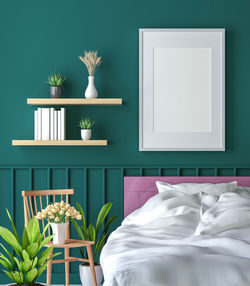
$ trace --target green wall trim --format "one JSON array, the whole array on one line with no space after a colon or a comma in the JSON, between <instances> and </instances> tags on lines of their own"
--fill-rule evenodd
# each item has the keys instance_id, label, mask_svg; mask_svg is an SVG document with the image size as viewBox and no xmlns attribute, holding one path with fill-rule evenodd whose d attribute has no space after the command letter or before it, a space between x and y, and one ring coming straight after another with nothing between
<instances>
[{"instance_id":1,"label":"green wall trim","mask_svg":"<svg viewBox=\"0 0 250 286\"><path fill-rule=\"evenodd\" d=\"M55 189L60 188L74 188L75 193L71 198L72 205L77 201L83 206L88 222L95 222L99 210L104 203L111 200L113 204L110 215L116 215L118 218L113 228L115 228L119 226L123 218L123 177L126 176L250 176L250 166L211 166L209 165L196 167L196 166L142 166L88 166L84 165L74 166L54 166L48 165L32 166L28 165L16 166L7 166L0 165L0 191L1 195L0 206L1 212L0 221L0 225L10 227L6 214L4 210L8 208L15 222L19 233L22 229L24 224L23 207L21 192L23 190ZM55 274L52 283L63 283L64 279L64 267L58 265L53 266ZM78 274L78 263L72 263L70 269L72 274L71 279L72 283L76 284L80 282ZM9 282L4 276L0 275L0 280L6 283ZM79 255L78 250L72 250L72 255ZM72 231L72 238L76 234Z\"/></svg>"}]
</instances>

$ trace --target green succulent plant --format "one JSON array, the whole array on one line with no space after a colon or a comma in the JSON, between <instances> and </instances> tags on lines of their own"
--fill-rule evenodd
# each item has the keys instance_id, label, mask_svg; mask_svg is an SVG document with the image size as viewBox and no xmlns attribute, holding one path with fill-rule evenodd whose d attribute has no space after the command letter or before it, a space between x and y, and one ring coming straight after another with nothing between
<instances>
[{"instance_id":1,"label":"green succulent plant","mask_svg":"<svg viewBox=\"0 0 250 286\"><path fill-rule=\"evenodd\" d=\"M88 118L83 118L79 121L79 125L81 129L91 129L93 126L95 122L91 120Z\"/></svg>"},{"instance_id":2,"label":"green succulent plant","mask_svg":"<svg viewBox=\"0 0 250 286\"><path fill-rule=\"evenodd\" d=\"M111 226L116 219L118 217L114 216L110 217L106 223L105 224L105 219L107 216L112 206L112 202L107 202L109 203L104 204L99 213L97 219L95 226L95 228L93 224L86 225L86 222L83 210L81 206L80 206L78 202L76 202L76 206L82 217L82 223L76 222L75 220L73 221L72 222L77 232L80 239L83 240L90 241L94 241L95 243L92 247L94 256L94 260L96 264L99 262L98 259L99 255L110 232L111 228ZM83 259L86 258L82 249L80 248L81 255ZM101 230L102 224L103 226L103 230Z\"/></svg>"},{"instance_id":3,"label":"green succulent plant","mask_svg":"<svg viewBox=\"0 0 250 286\"><path fill-rule=\"evenodd\" d=\"M2 238L12 249L16 255L15 257L3 244L0 244L1 248L6 252L6 256L0 253L0 263L6 270L2 271L17 285L25 285L29 286L34 285L35 280L46 270L49 260L56 256L61 253L57 253L51 256L52 251L54 246L49 247L42 251L43 246L47 243L52 239L53 235L47 236L45 239L44 236L49 226L49 224L46 225L42 234L40 233L39 228L38 221L36 218L32 218L24 229L22 235L22 241L19 237L12 219L7 209L8 216L12 225L12 232L6 228L0 226L0 235Z\"/></svg>"},{"instance_id":4,"label":"green succulent plant","mask_svg":"<svg viewBox=\"0 0 250 286\"><path fill-rule=\"evenodd\" d=\"M48 78L48 83L52 86L62 86L63 83L66 79L66 77L62 77L60 73L53 73L55 74L51 74Z\"/></svg>"}]
</instances>

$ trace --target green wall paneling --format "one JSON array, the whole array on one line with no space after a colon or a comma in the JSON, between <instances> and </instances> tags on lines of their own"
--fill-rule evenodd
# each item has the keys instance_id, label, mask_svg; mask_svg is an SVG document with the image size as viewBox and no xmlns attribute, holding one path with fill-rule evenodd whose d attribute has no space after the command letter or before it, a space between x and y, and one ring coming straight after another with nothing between
<instances>
[{"instance_id":1,"label":"green wall paneling","mask_svg":"<svg viewBox=\"0 0 250 286\"><path fill-rule=\"evenodd\" d=\"M116 215L118 218L113 228L115 228L119 226L123 218L123 176L201 176L250 176L250 166L202 166L200 167L186 166L181 167L169 166L88 166L84 165L80 166L48 166L0 166L0 191L3 196L1 197L0 204L1 213L0 218L0 225L9 226L5 208L9 209L15 221L19 233L23 227L24 222L23 209L23 203L21 193L22 190L57 188L74 188L75 193L71 198L72 205L77 201L82 205L87 217L88 221L94 223L101 206L108 201L113 201L113 206L110 215ZM53 265L53 283L63 283L64 279L64 267L61 265ZM72 283L79 283L78 270L78 263L71 263L71 279ZM4 275L0 273L0 280L2 284L8 282ZM78 250L73 250L71 254L79 255ZM74 230L71 228L72 237L76 237Z\"/></svg>"}]
</instances>

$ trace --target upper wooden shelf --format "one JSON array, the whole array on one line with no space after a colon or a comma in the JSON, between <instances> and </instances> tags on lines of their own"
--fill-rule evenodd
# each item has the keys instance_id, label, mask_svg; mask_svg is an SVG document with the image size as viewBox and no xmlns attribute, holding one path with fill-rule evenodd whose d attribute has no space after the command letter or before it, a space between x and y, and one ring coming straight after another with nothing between
<instances>
[{"instance_id":1,"label":"upper wooden shelf","mask_svg":"<svg viewBox=\"0 0 250 286\"><path fill-rule=\"evenodd\" d=\"M122 99L120 98L95 98L91 99L83 98L28 98L27 100L27 104L32 105L122 105Z\"/></svg>"}]
</instances>

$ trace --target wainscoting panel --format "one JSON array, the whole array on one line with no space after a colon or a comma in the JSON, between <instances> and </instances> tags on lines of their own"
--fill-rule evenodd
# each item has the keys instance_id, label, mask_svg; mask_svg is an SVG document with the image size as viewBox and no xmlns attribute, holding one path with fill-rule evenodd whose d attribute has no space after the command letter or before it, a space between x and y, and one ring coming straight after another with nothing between
<instances>
[{"instance_id":1,"label":"wainscoting panel","mask_svg":"<svg viewBox=\"0 0 250 286\"><path fill-rule=\"evenodd\" d=\"M76 192L71 198L71 203L74 205L77 200L82 206L86 215L88 222L95 223L99 211L101 207L105 202L112 201L113 203L110 215L117 215L117 220L114 225L114 229L121 224L123 217L123 176L250 176L250 166L216 166L203 166L199 167L189 166L178 167L174 166L163 166L159 167L153 166L0 166L0 188L1 192L0 209L0 225L10 227L5 210L7 208L10 212L14 220L20 235L24 224L23 203L21 195L21 190L30 190L68 188L73 188ZM53 284L59 284L64 282L64 267L61 265L53 265ZM79 284L78 263L71 263L71 280L73 284ZM0 284L9 282L5 275L0 273ZM79 255L77 248L71 254ZM75 237L74 229L71 228L72 237ZM40 280L45 282L45 274Z\"/></svg>"}]
</instances>

